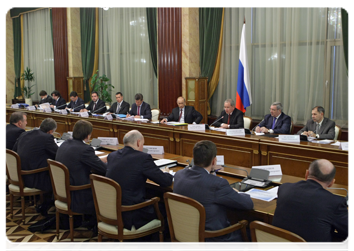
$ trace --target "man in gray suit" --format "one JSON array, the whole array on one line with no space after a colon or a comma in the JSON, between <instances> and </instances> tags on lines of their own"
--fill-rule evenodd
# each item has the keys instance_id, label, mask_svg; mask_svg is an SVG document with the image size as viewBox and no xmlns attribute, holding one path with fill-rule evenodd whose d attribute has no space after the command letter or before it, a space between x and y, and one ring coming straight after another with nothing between
<instances>
[{"instance_id":1,"label":"man in gray suit","mask_svg":"<svg viewBox=\"0 0 354 251\"><path fill-rule=\"evenodd\" d=\"M324 117L325 109L321 106L317 106L312 109L312 119L307 121L307 122L306 126L301 129L297 134L302 135L304 135L317 138L318 139L334 139L335 135L335 122L330 120L329 119Z\"/></svg>"}]
</instances>

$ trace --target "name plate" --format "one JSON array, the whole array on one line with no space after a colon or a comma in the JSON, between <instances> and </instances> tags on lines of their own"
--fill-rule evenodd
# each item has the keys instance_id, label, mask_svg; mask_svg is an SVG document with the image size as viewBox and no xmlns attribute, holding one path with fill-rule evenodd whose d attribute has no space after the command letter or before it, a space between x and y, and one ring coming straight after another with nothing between
<instances>
[{"instance_id":1,"label":"name plate","mask_svg":"<svg viewBox=\"0 0 354 251\"><path fill-rule=\"evenodd\" d=\"M227 129L226 131L226 135L231 136L245 136L245 130L243 129Z\"/></svg>"},{"instance_id":2,"label":"name plate","mask_svg":"<svg viewBox=\"0 0 354 251\"><path fill-rule=\"evenodd\" d=\"M148 154L164 154L164 147L162 146L150 146L144 145L144 147L142 148L146 149Z\"/></svg>"},{"instance_id":3,"label":"name plate","mask_svg":"<svg viewBox=\"0 0 354 251\"><path fill-rule=\"evenodd\" d=\"M298 142L299 144L300 140L300 135L279 135L279 142Z\"/></svg>"},{"instance_id":4,"label":"name plate","mask_svg":"<svg viewBox=\"0 0 354 251\"><path fill-rule=\"evenodd\" d=\"M118 138L114 137L98 137L99 140L101 140L101 145L118 145Z\"/></svg>"},{"instance_id":5,"label":"name plate","mask_svg":"<svg viewBox=\"0 0 354 251\"><path fill-rule=\"evenodd\" d=\"M205 124L188 124L188 130L197 131L205 131Z\"/></svg>"},{"instance_id":6,"label":"name plate","mask_svg":"<svg viewBox=\"0 0 354 251\"><path fill-rule=\"evenodd\" d=\"M49 107L46 107L46 109L45 107L43 111L47 113L51 113L52 111L53 110Z\"/></svg>"},{"instance_id":7,"label":"name plate","mask_svg":"<svg viewBox=\"0 0 354 251\"><path fill-rule=\"evenodd\" d=\"M348 142L341 142L339 147L340 149L348 151L349 150L348 147Z\"/></svg>"},{"instance_id":8,"label":"name plate","mask_svg":"<svg viewBox=\"0 0 354 251\"><path fill-rule=\"evenodd\" d=\"M107 120L113 120L113 118L111 114L107 115L106 115L104 119Z\"/></svg>"},{"instance_id":9,"label":"name plate","mask_svg":"<svg viewBox=\"0 0 354 251\"><path fill-rule=\"evenodd\" d=\"M68 114L66 109L62 109L64 110L60 110L59 113L63 115L67 115Z\"/></svg>"},{"instance_id":10,"label":"name plate","mask_svg":"<svg viewBox=\"0 0 354 251\"><path fill-rule=\"evenodd\" d=\"M282 175L281 167L278 163L278 165L268 165L256 166L252 166L252 168L267 170L269 171L269 176L277 176Z\"/></svg>"},{"instance_id":11,"label":"name plate","mask_svg":"<svg viewBox=\"0 0 354 251\"><path fill-rule=\"evenodd\" d=\"M19 109L19 105L18 104L14 104L10 106L12 107L10 108Z\"/></svg>"},{"instance_id":12,"label":"name plate","mask_svg":"<svg viewBox=\"0 0 354 251\"><path fill-rule=\"evenodd\" d=\"M32 111L36 110L35 106L28 106L26 109L30 111Z\"/></svg>"},{"instance_id":13,"label":"name plate","mask_svg":"<svg viewBox=\"0 0 354 251\"><path fill-rule=\"evenodd\" d=\"M89 116L88 112L80 112L79 115L79 117L89 117Z\"/></svg>"},{"instance_id":14,"label":"name plate","mask_svg":"<svg viewBox=\"0 0 354 251\"><path fill-rule=\"evenodd\" d=\"M222 165L220 166L224 165L224 155L217 155L216 158L217 158L217 162L216 165Z\"/></svg>"}]
</instances>

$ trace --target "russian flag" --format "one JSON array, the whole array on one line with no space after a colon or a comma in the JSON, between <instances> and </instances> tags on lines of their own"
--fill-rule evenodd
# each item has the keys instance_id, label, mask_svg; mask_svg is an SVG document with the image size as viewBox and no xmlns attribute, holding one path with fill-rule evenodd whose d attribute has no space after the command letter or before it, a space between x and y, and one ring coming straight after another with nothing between
<instances>
[{"instance_id":1,"label":"russian flag","mask_svg":"<svg viewBox=\"0 0 354 251\"><path fill-rule=\"evenodd\" d=\"M245 26L246 24L244 22L241 35L240 50L239 62L238 77L237 83L236 104L236 108L244 113L246 112L246 107L250 106L252 103L251 91L250 84L249 71L248 64L246 47L245 30Z\"/></svg>"}]
</instances>

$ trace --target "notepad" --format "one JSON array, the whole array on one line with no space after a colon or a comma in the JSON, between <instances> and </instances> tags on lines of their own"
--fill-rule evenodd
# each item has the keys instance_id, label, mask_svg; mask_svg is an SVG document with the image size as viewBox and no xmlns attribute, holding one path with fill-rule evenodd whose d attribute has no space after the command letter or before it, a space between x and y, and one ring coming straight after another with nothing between
<instances>
[{"instance_id":1,"label":"notepad","mask_svg":"<svg viewBox=\"0 0 354 251\"><path fill-rule=\"evenodd\" d=\"M160 168L169 168L177 165L177 161L175 160L163 159L159 159L154 161L157 167L158 166Z\"/></svg>"}]
</instances>

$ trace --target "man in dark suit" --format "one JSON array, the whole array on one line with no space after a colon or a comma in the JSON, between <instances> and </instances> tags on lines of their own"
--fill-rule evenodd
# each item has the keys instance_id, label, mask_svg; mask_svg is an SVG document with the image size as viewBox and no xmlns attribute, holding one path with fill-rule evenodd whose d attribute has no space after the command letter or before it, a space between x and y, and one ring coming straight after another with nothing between
<instances>
[{"instance_id":1,"label":"man in dark suit","mask_svg":"<svg viewBox=\"0 0 354 251\"><path fill-rule=\"evenodd\" d=\"M325 109L321 106L317 106L312 109L312 119L307 121L306 125L296 134L300 134L309 136L314 137L318 139L334 139L335 135L335 122L330 120L329 119L324 117Z\"/></svg>"},{"instance_id":2,"label":"man in dark suit","mask_svg":"<svg viewBox=\"0 0 354 251\"><path fill-rule=\"evenodd\" d=\"M47 95L47 92L44 90L42 90L39 94L39 95L41 98L40 102L38 103L40 104L47 103L51 104L53 101L52 97Z\"/></svg>"},{"instance_id":3,"label":"man in dark suit","mask_svg":"<svg viewBox=\"0 0 354 251\"><path fill-rule=\"evenodd\" d=\"M336 170L332 163L327 160L322 159L313 161L310 166L305 175L306 181L300 181L296 183L284 183L279 187L278 192L277 206L274 214L273 225L287 230L299 235L308 242L330 242L335 234L338 239L345 239L348 234L348 215L347 202L345 198L331 193L326 189L332 186L335 180L334 178Z\"/></svg>"},{"instance_id":4,"label":"man in dark suit","mask_svg":"<svg viewBox=\"0 0 354 251\"><path fill-rule=\"evenodd\" d=\"M67 105L67 109L68 107L70 111L78 112L83 108L85 107L84 101L79 97L78 96L77 92L73 91L70 94L70 98L71 100L69 104Z\"/></svg>"},{"instance_id":5,"label":"man in dark suit","mask_svg":"<svg viewBox=\"0 0 354 251\"><path fill-rule=\"evenodd\" d=\"M107 170L106 177L113 179L121 186L122 192L122 205L133 205L146 201L146 180L149 179L163 187L171 186L172 182L173 176L160 170L155 164L150 154L144 153L143 151L144 137L138 130L132 130L125 134L123 139L124 147L123 149L110 153L107 158ZM123 216L124 228L130 230L133 226L137 229L143 226L152 220L157 218L154 208L151 206L130 212L123 212Z\"/></svg>"},{"instance_id":6,"label":"man in dark suit","mask_svg":"<svg viewBox=\"0 0 354 251\"><path fill-rule=\"evenodd\" d=\"M52 103L51 108L61 109L65 109L66 105L66 102L64 98L62 98L59 92L55 90L55 91L52 92L51 95L53 99Z\"/></svg>"},{"instance_id":7,"label":"man in dark suit","mask_svg":"<svg viewBox=\"0 0 354 251\"><path fill-rule=\"evenodd\" d=\"M127 114L129 110L130 106L131 105L127 102L123 100L123 94L121 92L117 92L115 96L116 96L116 98L117 102L116 102L112 105L108 111L111 113L116 114Z\"/></svg>"},{"instance_id":8,"label":"man in dark suit","mask_svg":"<svg viewBox=\"0 0 354 251\"><path fill-rule=\"evenodd\" d=\"M132 104L131 110L128 112L127 117L133 116L136 118L152 119L151 109L150 105L147 103L143 101L143 96L141 93L137 93L135 96L135 102L136 103Z\"/></svg>"},{"instance_id":9,"label":"man in dark suit","mask_svg":"<svg viewBox=\"0 0 354 251\"><path fill-rule=\"evenodd\" d=\"M264 118L256 127L256 132L259 133L267 133L284 134L288 134L290 133L291 121L291 117L290 117L282 112L283 108L281 103L279 102L274 102L270 107L270 114L267 114Z\"/></svg>"},{"instance_id":10,"label":"man in dark suit","mask_svg":"<svg viewBox=\"0 0 354 251\"><path fill-rule=\"evenodd\" d=\"M25 132L25 128L27 124L27 117L26 113L20 112L15 112L11 114L9 123L6 127L6 148L12 150L15 143L19 136L24 132Z\"/></svg>"},{"instance_id":11,"label":"man in dark suit","mask_svg":"<svg viewBox=\"0 0 354 251\"><path fill-rule=\"evenodd\" d=\"M214 169L216 166L216 155L217 151L216 146L212 141L197 141L193 149L194 166L189 169L184 169L177 172L174 177L174 184L173 188L174 192L194 199L201 203L205 207L206 217L205 229L210 231L217 230L231 226L227 218L227 208L243 210L249 210L253 209L253 202L248 194L239 194L236 189L231 188L227 180L224 179L215 175ZM205 241L242 241L239 230L235 232L219 237L208 239Z\"/></svg>"},{"instance_id":12,"label":"man in dark suit","mask_svg":"<svg viewBox=\"0 0 354 251\"><path fill-rule=\"evenodd\" d=\"M192 123L199 124L203 117L199 112L195 110L193 106L186 106L186 102L184 96L183 98L182 96L177 98L177 103L178 107L174 108L173 108L172 112L168 117L161 120L161 123L164 123L168 121L176 121L176 122L192 124Z\"/></svg>"},{"instance_id":13,"label":"man in dark suit","mask_svg":"<svg viewBox=\"0 0 354 251\"><path fill-rule=\"evenodd\" d=\"M91 123L85 120L79 120L74 125L72 138L65 141L58 150L55 160L60 162L68 168L70 175L70 185L77 186L88 184L90 184L89 174L94 173L105 176L106 171L106 158L100 159L95 153L94 149L83 142L89 142L93 128ZM71 193L72 199L71 209L75 212L88 215L89 219L85 219L91 223L89 223L88 227L92 227L98 222L95 222L95 210L92 192L90 188L83 190L75 191Z\"/></svg>"},{"instance_id":14,"label":"man in dark suit","mask_svg":"<svg viewBox=\"0 0 354 251\"><path fill-rule=\"evenodd\" d=\"M231 99L226 99L224 103L224 109L218 119L212 125L216 126L214 127L219 127L227 129L235 129L244 128L244 126L243 113L235 107L235 102Z\"/></svg>"},{"instance_id":15,"label":"man in dark suit","mask_svg":"<svg viewBox=\"0 0 354 251\"><path fill-rule=\"evenodd\" d=\"M98 93L96 92L92 92L91 96L92 100L89 104L87 108L81 109L80 112L83 112L87 111L93 113L105 113L107 109L104 101L99 99Z\"/></svg>"}]
</instances>

